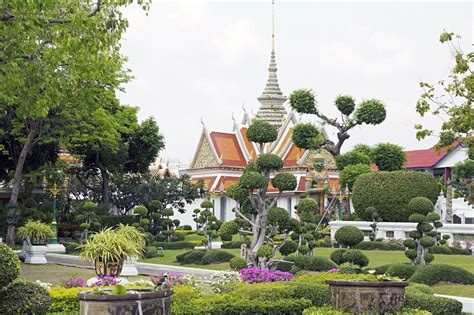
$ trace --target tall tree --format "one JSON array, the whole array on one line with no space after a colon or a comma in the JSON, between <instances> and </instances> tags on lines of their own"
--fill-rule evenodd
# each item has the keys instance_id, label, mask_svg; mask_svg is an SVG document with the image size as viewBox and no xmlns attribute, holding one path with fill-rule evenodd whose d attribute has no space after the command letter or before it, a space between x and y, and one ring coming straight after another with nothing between
<instances>
[{"instance_id":1,"label":"tall tree","mask_svg":"<svg viewBox=\"0 0 474 315\"><path fill-rule=\"evenodd\" d=\"M320 111L314 93L310 90L300 89L292 92L290 96L290 103L292 108L299 113L304 114L312 114L319 118L323 123L336 128L337 132L337 143L329 139L324 139L320 130L315 125L308 123L296 125L293 132L293 141L298 148L309 149L313 149L324 148L334 156L340 155L342 145L350 136L349 131L354 127L365 124L377 125L383 122L386 117L386 110L384 105L380 100L373 99L362 101L357 107L354 99L351 96L345 95L338 96L335 101L335 105L341 114L341 119L334 118L330 118Z\"/></svg>"},{"instance_id":2,"label":"tall tree","mask_svg":"<svg viewBox=\"0 0 474 315\"><path fill-rule=\"evenodd\" d=\"M71 117L67 112L73 108L85 116L101 107L104 100L115 97L115 90L130 78L123 66L125 59L120 53L120 39L128 24L121 11L122 7L133 2L132 0L38 1L8 0L0 3L0 102L1 110L12 109L15 115L12 120L15 135L21 144L21 150L16 162L9 205L7 243L13 244L15 229L15 215L20 185L26 159L33 147L42 142L47 129L58 127L48 123L47 117L53 112L57 112L67 123L60 136L66 136L68 128L73 128L82 117ZM138 1L147 10L149 1Z\"/></svg>"}]
</instances>

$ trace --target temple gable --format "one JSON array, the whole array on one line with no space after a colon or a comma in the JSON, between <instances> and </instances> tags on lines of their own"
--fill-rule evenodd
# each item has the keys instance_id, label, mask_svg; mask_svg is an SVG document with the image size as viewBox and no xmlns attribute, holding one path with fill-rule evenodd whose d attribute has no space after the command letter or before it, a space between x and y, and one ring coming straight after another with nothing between
<instances>
[{"instance_id":1,"label":"temple gable","mask_svg":"<svg viewBox=\"0 0 474 315\"><path fill-rule=\"evenodd\" d=\"M193 169L205 168L210 167L218 167L220 164L214 153L207 137L203 134L200 141L197 152L196 151L195 157L191 165L192 170Z\"/></svg>"}]
</instances>

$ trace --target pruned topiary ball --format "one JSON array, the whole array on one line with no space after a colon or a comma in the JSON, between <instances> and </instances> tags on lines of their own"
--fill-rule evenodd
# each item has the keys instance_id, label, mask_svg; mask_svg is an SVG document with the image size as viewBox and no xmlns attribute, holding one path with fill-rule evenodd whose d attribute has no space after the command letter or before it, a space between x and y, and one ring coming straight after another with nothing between
<instances>
[{"instance_id":1,"label":"pruned topiary ball","mask_svg":"<svg viewBox=\"0 0 474 315\"><path fill-rule=\"evenodd\" d=\"M267 143L275 141L278 137L278 133L275 127L269 123L261 120L256 120L250 125L247 131L246 135L249 141L260 143Z\"/></svg>"},{"instance_id":2,"label":"pruned topiary ball","mask_svg":"<svg viewBox=\"0 0 474 315\"><path fill-rule=\"evenodd\" d=\"M253 190L254 189L259 189L264 188L266 184L265 179L260 173L251 171L246 173L242 174L239 180L239 185L244 188L247 189Z\"/></svg>"},{"instance_id":3,"label":"pruned topiary ball","mask_svg":"<svg viewBox=\"0 0 474 315\"><path fill-rule=\"evenodd\" d=\"M415 214L421 214L426 216L426 215L434 210L434 206L432 201L429 199L425 197L413 197L408 204L408 209L410 213Z\"/></svg>"},{"instance_id":4,"label":"pruned topiary ball","mask_svg":"<svg viewBox=\"0 0 474 315\"><path fill-rule=\"evenodd\" d=\"M364 235L362 231L356 227L352 226L343 226L336 231L335 236L336 241L341 244L345 246L349 246L351 247L356 245L363 241L364 237Z\"/></svg>"},{"instance_id":5,"label":"pruned topiary ball","mask_svg":"<svg viewBox=\"0 0 474 315\"><path fill-rule=\"evenodd\" d=\"M276 188L281 191L291 191L297 188L297 182L296 178L293 174L289 173L278 173L272 180L272 185Z\"/></svg>"},{"instance_id":6,"label":"pruned topiary ball","mask_svg":"<svg viewBox=\"0 0 474 315\"><path fill-rule=\"evenodd\" d=\"M282 158L275 154L270 153L266 153L259 156L256 162L257 167L259 171L271 171L280 170L283 166L283 162Z\"/></svg>"},{"instance_id":7,"label":"pruned topiary ball","mask_svg":"<svg viewBox=\"0 0 474 315\"><path fill-rule=\"evenodd\" d=\"M335 101L335 104L339 111L343 114L348 116L349 115L354 111L355 105L355 101L351 96L347 95L339 95Z\"/></svg>"}]
</instances>

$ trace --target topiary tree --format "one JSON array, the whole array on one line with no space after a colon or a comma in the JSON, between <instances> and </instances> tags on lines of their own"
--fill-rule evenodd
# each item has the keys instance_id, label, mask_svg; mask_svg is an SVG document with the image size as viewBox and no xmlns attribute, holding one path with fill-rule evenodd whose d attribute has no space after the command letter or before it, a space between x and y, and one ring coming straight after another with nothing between
<instances>
[{"instance_id":1,"label":"topiary tree","mask_svg":"<svg viewBox=\"0 0 474 315\"><path fill-rule=\"evenodd\" d=\"M411 213L408 209L408 204L413 197L425 197L435 203L439 195L439 187L436 179L430 174L424 172L404 171L385 172L379 171L360 175L355 182L352 189L352 201L357 215L364 220L371 220L371 214L364 212L367 208L372 206L376 208L378 213L384 222L406 222Z\"/></svg>"},{"instance_id":2,"label":"topiary tree","mask_svg":"<svg viewBox=\"0 0 474 315\"><path fill-rule=\"evenodd\" d=\"M303 255L308 255L312 256L314 254L314 250L316 246L316 240L322 238L322 234L316 231L316 230L320 217L316 216L318 209L318 203L314 199L307 197L303 198L300 198L299 202L295 208L299 217L300 221L300 225L297 231L299 236L298 243L302 250L298 249L298 252Z\"/></svg>"},{"instance_id":3,"label":"topiary tree","mask_svg":"<svg viewBox=\"0 0 474 315\"><path fill-rule=\"evenodd\" d=\"M413 214L419 214L426 215L434 210L434 206L433 202L429 199L425 197L413 197L408 204L408 208L410 215Z\"/></svg>"},{"instance_id":4,"label":"topiary tree","mask_svg":"<svg viewBox=\"0 0 474 315\"><path fill-rule=\"evenodd\" d=\"M359 250L349 249L350 250L344 249L340 249L332 252L330 256L330 259L339 266L345 263L349 263L349 267L353 267L355 264L358 268L362 268L368 265L369 261L368 257Z\"/></svg>"},{"instance_id":5,"label":"topiary tree","mask_svg":"<svg viewBox=\"0 0 474 315\"><path fill-rule=\"evenodd\" d=\"M434 229L434 223L438 226L440 225L439 216L435 213L430 213L426 216L419 213L415 213L409 216L409 222L417 223L416 230L411 231L408 235L412 238L404 241L404 244L406 248L405 254L414 264L423 266L433 261L434 259L434 255L428 252L428 249L436 244L437 240L437 233Z\"/></svg>"},{"instance_id":6,"label":"topiary tree","mask_svg":"<svg viewBox=\"0 0 474 315\"><path fill-rule=\"evenodd\" d=\"M363 164L357 164L355 165L349 165L344 168L339 174L339 178L341 185L341 187L346 187L351 191L356 180L360 175L373 172L369 165Z\"/></svg>"},{"instance_id":7,"label":"topiary tree","mask_svg":"<svg viewBox=\"0 0 474 315\"><path fill-rule=\"evenodd\" d=\"M230 194L230 197L242 203L243 195L247 194L250 211L242 213L242 206L234 208L235 214L252 227L252 240L250 246L249 258L253 263L257 263L257 252L261 246L265 243L267 235L268 219L270 209L274 208L278 199L281 195L283 191L290 191L295 189L297 185L296 177L289 173L278 173L283 166L283 161L279 156L265 152L265 144L276 140L278 135L277 131L270 123L258 120L254 120L249 127L246 134L249 141L256 143L259 151L259 156L255 163L249 163L244 170L244 172ZM279 191L277 195L267 202L267 195L270 182L274 188ZM271 173L277 173L272 179L271 178Z\"/></svg>"},{"instance_id":8,"label":"topiary tree","mask_svg":"<svg viewBox=\"0 0 474 315\"><path fill-rule=\"evenodd\" d=\"M339 171L340 171L344 170L346 166L353 165L361 164L366 165L370 165L372 161L370 156L360 151L354 150L341 155L340 155L336 157L336 165Z\"/></svg>"},{"instance_id":9,"label":"topiary tree","mask_svg":"<svg viewBox=\"0 0 474 315\"><path fill-rule=\"evenodd\" d=\"M85 201L81 206L80 210L74 216L74 221L79 224L79 228L81 231L81 235L79 239L81 243L87 241L90 231L99 231L102 226L99 217L97 213L97 204L90 201Z\"/></svg>"},{"instance_id":10,"label":"topiary tree","mask_svg":"<svg viewBox=\"0 0 474 315\"><path fill-rule=\"evenodd\" d=\"M239 229L239 228L238 224L234 221L227 221L222 224L219 230L219 233L223 241L231 241L233 235L238 233Z\"/></svg>"},{"instance_id":11,"label":"topiary tree","mask_svg":"<svg viewBox=\"0 0 474 315\"><path fill-rule=\"evenodd\" d=\"M347 225L342 227L337 230L334 236L337 242L342 245L345 246L352 247L362 242L364 238L364 235L362 231L356 227Z\"/></svg>"},{"instance_id":12,"label":"topiary tree","mask_svg":"<svg viewBox=\"0 0 474 315\"><path fill-rule=\"evenodd\" d=\"M9 247L5 243L0 243L0 289L6 286L12 282L12 281L18 277L20 269L20 261L16 253Z\"/></svg>"},{"instance_id":13,"label":"topiary tree","mask_svg":"<svg viewBox=\"0 0 474 315\"><path fill-rule=\"evenodd\" d=\"M370 214L371 217L373 222L369 225L372 229L372 231L369 237L370 241L375 241L376 239L376 235L378 230L377 225L378 223L383 221L379 214L378 213L375 207L369 207L366 209L366 213Z\"/></svg>"},{"instance_id":14,"label":"topiary tree","mask_svg":"<svg viewBox=\"0 0 474 315\"><path fill-rule=\"evenodd\" d=\"M394 171L401 170L403 165L406 161L406 157L402 147L398 145L387 143L380 143L373 148L372 155L372 160L377 166L380 171Z\"/></svg>"},{"instance_id":15,"label":"topiary tree","mask_svg":"<svg viewBox=\"0 0 474 315\"><path fill-rule=\"evenodd\" d=\"M460 189L458 189L462 194L469 205L474 205L474 186L473 182L474 174L474 156L472 158L456 164L453 169L453 178L456 183ZM474 149L472 149L473 153L474 154ZM474 143L472 146L474 147Z\"/></svg>"},{"instance_id":16,"label":"topiary tree","mask_svg":"<svg viewBox=\"0 0 474 315\"><path fill-rule=\"evenodd\" d=\"M355 101L351 96L343 95L337 97L334 104L342 116L341 120L329 118L319 110L314 94L311 90L300 89L293 91L290 95L290 104L293 110L299 113L316 115L324 123L337 129L337 136L338 140L336 143L328 139L324 139L320 130L315 126L311 124L298 124L293 130L292 139L296 146L305 149L313 149L324 148L334 156L340 155L341 148L344 142L350 137L349 132L354 127L365 124L377 125L383 122L386 117L386 110L384 104L380 101L374 99L362 101L357 107Z\"/></svg>"},{"instance_id":17,"label":"topiary tree","mask_svg":"<svg viewBox=\"0 0 474 315\"><path fill-rule=\"evenodd\" d=\"M202 201L200 205L204 210L197 212L195 212L197 221L201 226L207 241L207 250L212 250L212 234L218 230L223 223L217 219L212 213L209 209L213 208L213 203L208 199Z\"/></svg>"}]
</instances>

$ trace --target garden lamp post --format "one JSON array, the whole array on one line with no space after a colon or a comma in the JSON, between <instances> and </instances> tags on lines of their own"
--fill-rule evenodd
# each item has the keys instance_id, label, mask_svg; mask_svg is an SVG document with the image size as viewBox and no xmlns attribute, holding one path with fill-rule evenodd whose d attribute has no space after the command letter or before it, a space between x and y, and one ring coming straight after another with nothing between
<instances>
[{"instance_id":1,"label":"garden lamp post","mask_svg":"<svg viewBox=\"0 0 474 315\"><path fill-rule=\"evenodd\" d=\"M67 191L67 183L68 181L67 176L64 182L63 188L59 188L55 182L52 187L47 188L47 181L45 177L43 179L43 190L50 192L53 198L52 211L51 215L52 219L51 227L54 233L52 238L48 241L48 252L65 252L64 246L58 242L57 231L57 211L56 207L57 203L57 194L62 191Z\"/></svg>"}]
</instances>

